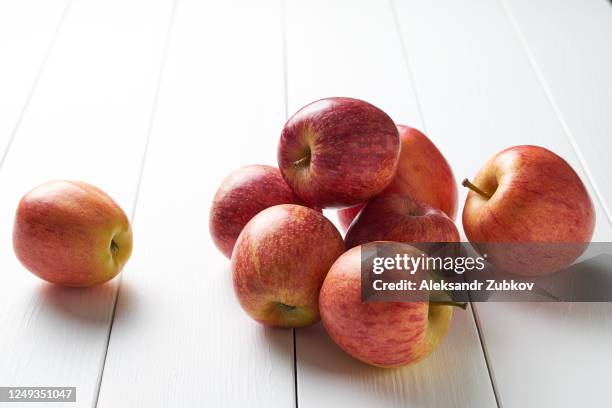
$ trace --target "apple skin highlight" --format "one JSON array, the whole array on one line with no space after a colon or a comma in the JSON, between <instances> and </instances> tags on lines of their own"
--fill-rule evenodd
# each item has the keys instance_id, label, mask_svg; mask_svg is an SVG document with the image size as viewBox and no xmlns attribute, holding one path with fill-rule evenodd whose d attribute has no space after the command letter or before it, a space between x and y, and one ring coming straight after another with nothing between
<instances>
[{"instance_id":1,"label":"apple skin highlight","mask_svg":"<svg viewBox=\"0 0 612 408\"><path fill-rule=\"evenodd\" d=\"M128 218L121 208L103 191L89 184L78 181L54 181L42 185L29 192L21 199L16 212L13 234L13 245L16 256L23 265L35 275L51 283L64 286L81 287L92 286L103 283L115 277L122 269L132 253L132 232Z\"/></svg>"},{"instance_id":2,"label":"apple skin highlight","mask_svg":"<svg viewBox=\"0 0 612 408\"><path fill-rule=\"evenodd\" d=\"M487 252L489 261L502 270L521 275L534 276L550 274L572 263L584 250L592 238L595 222L595 210L586 188L577 174L565 160L543 147L524 145L507 148L493 156L480 170L473 181L473 185L482 190L485 195L470 190L464 207L462 221L467 238L482 252ZM485 245L488 243L537 243L533 245ZM550 245L555 243L565 243L569 245Z\"/></svg>"},{"instance_id":3,"label":"apple skin highlight","mask_svg":"<svg viewBox=\"0 0 612 408\"><path fill-rule=\"evenodd\" d=\"M234 171L223 180L214 197L209 216L209 230L214 243L217 247L226 257L230 258L236 241L244 226L257 214L261 211L272 206L282 204L305 204L302 200L294 194L283 179L278 168L266 165L248 165Z\"/></svg>"},{"instance_id":4,"label":"apple skin highlight","mask_svg":"<svg viewBox=\"0 0 612 408\"><path fill-rule=\"evenodd\" d=\"M254 320L266 325L281 327L301 327L316 323L320 318L318 302L320 289L324 279L332 264L344 251L344 244L342 238L334 225L319 212L303 206L287 204L271 207L257 214L244 228L237 241L232 257L232 275L235 292L242 307Z\"/></svg>"},{"instance_id":5,"label":"apple skin highlight","mask_svg":"<svg viewBox=\"0 0 612 408\"><path fill-rule=\"evenodd\" d=\"M417 129L402 125L397 125L401 146L397 169L392 181L381 194L398 194L416 199L442 211L452 220L456 219L458 204L458 195L456 179L449 164L441 152L430 139ZM348 229L352 221L365 203L357 206L339 210L338 215L341 226L344 230Z\"/></svg>"},{"instance_id":6,"label":"apple skin highlight","mask_svg":"<svg viewBox=\"0 0 612 408\"><path fill-rule=\"evenodd\" d=\"M361 302L361 246L349 250L336 261L327 275L321 289L319 302L323 324L330 336L338 346L351 356L367 364L382 367L398 367L416 363L424 359L437 348L447 331L452 317L452 306L444 305L433 305L426 302ZM418 256L421 252L415 248L411 256Z\"/></svg>"},{"instance_id":7,"label":"apple skin highlight","mask_svg":"<svg viewBox=\"0 0 612 408\"><path fill-rule=\"evenodd\" d=\"M366 201L385 189L394 176L399 155L399 136L396 126L388 115L373 105L357 99L337 97L319 100L304 107L292 116L284 126L278 148L278 164L284 178L296 194L312 206L322 208L351 206Z\"/></svg>"}]
</instances>

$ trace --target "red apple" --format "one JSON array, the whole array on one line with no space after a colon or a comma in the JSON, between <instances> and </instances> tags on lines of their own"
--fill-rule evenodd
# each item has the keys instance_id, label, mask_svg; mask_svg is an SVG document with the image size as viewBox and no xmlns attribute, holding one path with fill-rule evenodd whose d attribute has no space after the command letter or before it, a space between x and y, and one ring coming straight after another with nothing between
<instances>
[{"instance_id":1,"label":"red apple","mask_svg":"<svg viewBox=\"0 0 612 408\"><path fill-rule=\"evenodd\" d=\"M34 274L47 281L58 285L79 287L92 286L108 281L118 274L130 257L132 249L132 231L127 217L121 208L105 193L92 185L77 181L54 181L42 185L27 193L21 200L16 212L13 235L14 251L21 263Z\"/></svg>"},{"instance_id":2,"label":"red apple","mask_svg":"<svg viewBox=\"0 0 612 408\"><path fill-rule=\"evenodd\" d=\"M437 348L448 329L452 316L452 306L431 304L427 302L361 302L361 254L362 246L358 246L349 250L335 262L326 277L320 292L319 305L323 323L327 331L336 344L351 356L371 365L383 367L396 367L415 363L425 358ZM409 256L418 256L421 252L412 247L412 252L407 249Z\"/></svg>"},{"instance_id":3,"label":"red apple","mask_svg":"<svg viewBox=\"0 0 612 408\"><path fill-rule=\"evenodd\" d=\"M372 199L368 202L351 225L345 237L346 248L350 248L373 241L386 241L401 242L410 244L417 243L459 242L459 234L453 221L442 211L404 195L396 194L383 194Z\"/></svg>"},{"instance_id":4,"label":"red apple","mask_svg":"<svg viewBox=\"0 0 612 408\"><path fill-rule=\"evenodd\" d=\"M396 173L390 184L382 194L395 193L411 197L443 211L454 221L456 217L458 202L456 181L450 166L442 154L429 138L418 130L407 126L397 125L401 143L400 156ZM363 205L339 210L339 218L341 226L346 230Z\"/></svg>"},{"instance_id":5,"label":"red apple","mask_svg":"<svg viewBox=\"0 0 612 408\"><path fill-rule=\"evenodd\" d=\"M348 98L327 98L312 103L302 108L288 120L282 132L278 149L278 162L282 175L295 193L311 205L319 208L351 206L366 201L381 192L391 181L395 173L399 152L399 141L398 132L391 118L380 109L364 101Z\"/></svg>"},{"instance_id":6,"label":"red apple","mask_svg":"<svg viewBox=\"0 0 612 408\"><path fill-rule=\"evenodd\" d=\"M566 161L554 153L542 147L525 145L508 148L493 156L480 170L472 183L465 180L464 185L473 189L468 194L463 212L463 226L467 237L481 253L486 252L491 263L504 271L532 276L549 274L569 265L583 252L593 233L595 221L595 212L589 195L581 179ZM558 243L570 243L565 246Z\"/></svg>"},{"instance_id":7,"label":"red apple","mask_svg":"<svg viewBox=\"0 0 612 408\"><path fill-rule=\"evenodd\" d=\"M341 236L333 224L320 213L307 207L287 204L271 207L257 214L245 227L239 237L232 255L233 284L239 301L244 310L255 320L266 325L285 327L299 327L312 324L320 319L318 304L319 291L326 274L333 263L344 251L344 246Z\"/></svg>"},{"instance_id":8,"label":"red apple","mask_svg":"<svg viewBox=\"0 0 612 408\"><path fill-rule=\"evenodd\" d=\"M280 204L300 204L304 202L298 198L286 184L277 168L265 165L248 165L233 172L224 179L216 193L210 210L209 225L210 234L216 246L226 257L230 258L236 241L240 233L249 220L261 211L269 207Z\"/></svg>"}]
</instances>

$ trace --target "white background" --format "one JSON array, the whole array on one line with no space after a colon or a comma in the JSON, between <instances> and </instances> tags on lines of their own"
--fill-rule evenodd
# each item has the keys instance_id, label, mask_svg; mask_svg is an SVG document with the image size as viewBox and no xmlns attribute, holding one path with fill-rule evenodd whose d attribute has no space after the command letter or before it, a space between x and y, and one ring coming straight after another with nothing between
<instances>
[{"instance_id":1,"label":"white background","mask_svg":"<svg viewBox=\"0 0 612 408\"><path fill-rule=\"evenodd\" d=\"M312 100L328 96L348 96L366 99L388 112L397 122L423 129L448 158L457 178L472 177L487 158L503 148L519 144L540 144L562 155L581 174L596 203L598 220L595 241L612 239L612 163L612 7L607 0L391 0L227 1L175 0L1 0L0 5L0 386L77 386L77 407L385 407L539 407L610 406L609 389L612 372L612 305L602 304L475 304L455 314L450 331L439 350L419 365L395 370L370 368L348 357L331 342L320 325L293 331L267 329L251 321L240 309L231 288L229 262L216 251L208 234L208 210L219 181L232 170L247 163L275 163L276 143L286 116ZM123 274L108 285L86 290L63 289L46 285L20 266L11 249L12 218L19 198L35 185L57 178L81 179L100 186L118 201L134 221L135 251Z\"/></svg>"}]
</instances>

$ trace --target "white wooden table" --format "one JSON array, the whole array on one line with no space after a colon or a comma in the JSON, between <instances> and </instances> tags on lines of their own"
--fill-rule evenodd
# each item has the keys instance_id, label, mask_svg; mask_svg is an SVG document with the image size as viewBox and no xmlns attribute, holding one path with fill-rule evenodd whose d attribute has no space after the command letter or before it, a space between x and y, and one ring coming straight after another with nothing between
<instances>
[{"instance_id":1,"label":"white wooden table","mask_svg":"<svg viewBox=\"0 0 612 408\"><path fill-rule=\"evenodd\" d=\"M526 143L544 145L566 158L585 179L597 205L596 241L612 240L612 213L612 8L608 0L391 0L268 0L256 2L245 0L1 0L0 5L0 386L77 386L77 403L68 407L497 407L609 407L612 378L612 304L532 304L478 303L456 313L449 334L438 351L417 366L394 370L372 369L349 358L332 343L320 325L294 332L263 328L250 320L240 309L232 292L228 261L215 250L208 234L208 208L219 181L230 171L246 163L275 163L276 143L286 116L308 102L325 96L351 96L367 100L386 110L396 121L424 129L446 155L458 178L471 177L490 155L507 146ZM135 251L121 278L95 289L69 290L48 286L23 269L10 249L13 215L20 195L43 181L60 178L81 179L102 187L122 205L134 221Z\"/></svg>"}]
</instances>

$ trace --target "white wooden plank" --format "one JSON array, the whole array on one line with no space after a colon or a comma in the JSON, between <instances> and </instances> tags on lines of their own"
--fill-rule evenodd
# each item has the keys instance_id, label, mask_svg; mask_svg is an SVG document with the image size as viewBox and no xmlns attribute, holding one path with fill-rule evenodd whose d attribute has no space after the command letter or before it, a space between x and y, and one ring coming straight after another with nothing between
<instances>
[{"instance_id":1,"label":"white wooden plank","mask_svg":"<svg viewBox=\"0 0 612 408\"><path fill-rule=\"evenodd\" d=\"M612 184L608 181L612 171L612 116L609 111L612 104L612 44L612 6L608 0L556 1L546 0L534 2L523 0L504 0L503 3L522 43L566 132L569 136L602 202L610 223L612 223Z\"/></svg>"},{"instance_id":2,"label":"white wooden plank","mask_svg":"<svg viewBox=\"0 0 612 408\"><path fill-rule=\"evenodd\" d=\"M350 96L364 99L378 105L399 122L422 128L418 106L389 4L382 1L347 1L334 2L316 1L303 2L289 1L287 7L288 93L290 113L312 100L328 96ZM377 369L360 363L349 357L333 344L320 325L296 331L298 383L298 402L300 407L336 407L343 406L364 407L490 407L496 405L483 354L471 311L456 311L449 333L440 349L427 359L415 366L394 370ZM446 153L452 146L440 143L441 150Z\"/></svg>"},{"instance_id":3,"label":"white wooden plank","mask_svg":"<svg viewBox=\"0 0 612 408\"><path fill-rule=\"evenodd\" d=\"M67 290L45 284L21 267L10 249L13 215L19 199L27 190L47 180L64 178L81 179L97 185L109 193L130 215L136 192L164 39L170 8L170 1L75 0L71 7L0 174L0 276L0 316L2 360L0 367L0 384L6 386L77 386L77 403L64 404L71 407L90 407L95 404L115 295L116 282L86 290Z\"/></svg>"},{"instance_id":4,"label":"white wooden plank","mask_svg":"<svg viewBox=\"0 0 612 408\"><path fill-rule=\"evenodd\" d=\"M280 1L251 2L247 0L227 2L185 0L178 3L167 63L134 225L137 243L131 264L123 276L98 404L99 408L124 406L135 407L289 407L294 405L293 344L291 331L267 329L251 320L240 308L233 291L229 261L216 250L208 234L208 211L218 184L227 173L248 163L274 163L278 137L284 121L281 10Z\"/></svg>"},{"instance_id":5,"label":"white wooden plank","mask_svg":"<svg viewBox=\"0 0 612 408\"><path fill-rule=\"evenodd\" d=\"M325 3L318 1L308 3L292 0L288 0L286 26L287 37L288 111L290 115L306 104L318 99L335 96L346 96L363 99L378 106L399 122L422 126L418 107L403 57L402 50L388 5L365 1Z\"/></svg>"},{"instance_id":6,"label":"white wooden plank","mask_svg":"<svg viewBox=\"0 0 612 408\"><path fill-rule=\"evenodd\" d=\"M30 97L34 90L45 62L66 14L69 4L67 0L27 0L23 1L0 1L0 113L0 167L9 142L17 127L20 119Z\"/></svg>"},{"instance_id":7,"label":"white wooden plank","mask_svg":"<svg viewBox=\"0 0 612 408\"><path fill-rule=\"evenodd\" d=\"M488 157L505 147L520 144L539 144L550 148L568 160L587 182L586 176L560 121L517 37L501 3L481 0L460 3L449 0L433 2L413 0L395 3L406 48L410 57L419 96L430 135L448 148L448 159L459 177L472 177ZM477 313L500 401L502 407L540 407L605 406L609 401L607 390L610 376L612 327L609 323L612 309L609 304L578 304L478 303L473 305ZM594 239L609 241L611 236L602 207L596 202L598 222Z\"/></svg>"}]
</instances>

